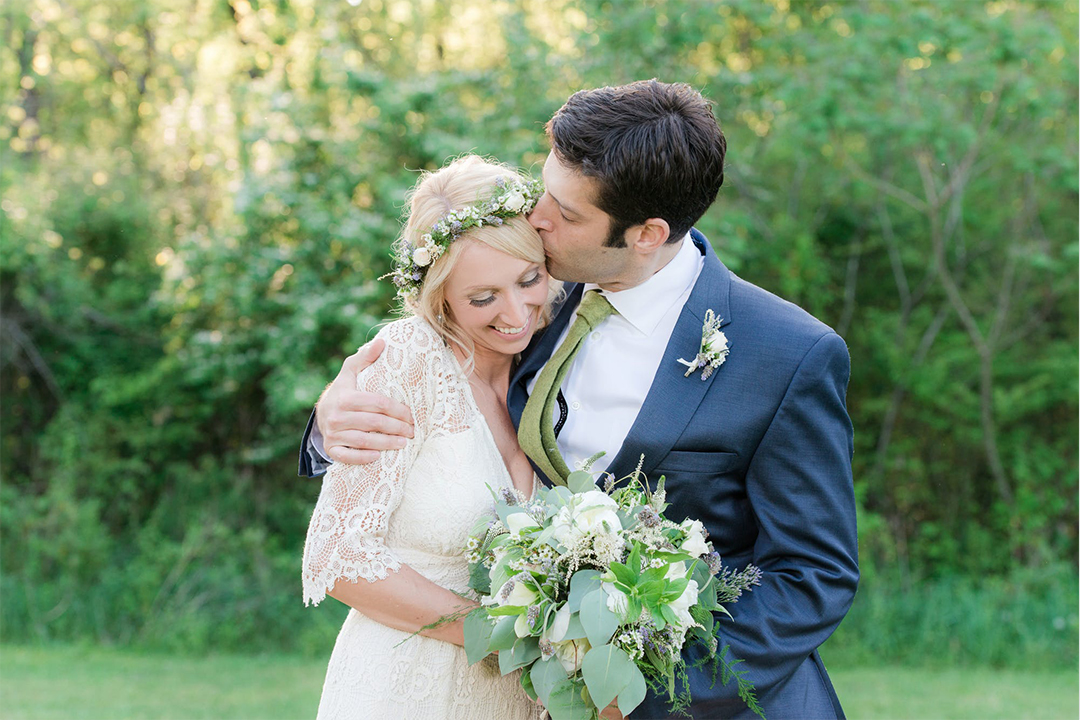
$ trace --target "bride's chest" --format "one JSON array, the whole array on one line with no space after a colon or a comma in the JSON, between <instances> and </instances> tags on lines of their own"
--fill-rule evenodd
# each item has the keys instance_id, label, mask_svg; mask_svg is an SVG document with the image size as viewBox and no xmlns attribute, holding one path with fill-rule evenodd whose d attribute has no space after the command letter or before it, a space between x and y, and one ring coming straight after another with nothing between
<instances>
[{"instance_id":1,"label":"bride's chest","mask_svg":"<svg viewBox=\"0 0 1080 720\"><path fill-rule=\"evenodd\" d=\"M395 544L417 547L432 553L447 555L460 555L478 518L492 510L492 495L507 485L508 480L500 454L483 427L474 426L454 433L437 433L425 439L404 483L400 502L389 523L388 540Z\"/></svg>"}]
</instances>

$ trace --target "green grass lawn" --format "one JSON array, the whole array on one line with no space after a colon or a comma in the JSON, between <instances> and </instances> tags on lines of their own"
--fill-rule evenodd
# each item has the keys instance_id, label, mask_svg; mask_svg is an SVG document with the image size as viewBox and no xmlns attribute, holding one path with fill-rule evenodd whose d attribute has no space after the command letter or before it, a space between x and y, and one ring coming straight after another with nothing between
<instances>
[{"instance_id":1,"label":"green grass lawn","mask_svg":"<svg viewBox=\"0 0 1080 720\"><path fill-rule=\"evenodd\" d=\"M219 718L223 720L314 718L326 662L288 656L217 656L194 658L89 648L28 648L7 646L0 649L0 717L9 720L187 720ZM835 669L830 671L850 720L957 718L1016 720L1073 719L1078 718L1078 683L1076 669L1048 672L1024 672L988 670L931 670L886 667L866 669Z\"/></svg>"}]
</instances>

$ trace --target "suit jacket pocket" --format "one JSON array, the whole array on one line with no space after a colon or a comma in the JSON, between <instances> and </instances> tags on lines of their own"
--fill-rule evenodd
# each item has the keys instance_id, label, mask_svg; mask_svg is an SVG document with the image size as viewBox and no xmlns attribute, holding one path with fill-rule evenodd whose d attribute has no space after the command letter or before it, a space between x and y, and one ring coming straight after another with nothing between
<instances>
[{"instance_id":1,"label":"suit jacket pocket","mask_svg":"<svg viewBox=\"0 0 1080 720\"><path fill-rule=\"evenodd\" d=\"M712 475L718 475L726 473L736 467L739 457L737 453L730 452L671 450L659 464L658 468L663 471L705 473Z\"/></svg>"}]
</instances>

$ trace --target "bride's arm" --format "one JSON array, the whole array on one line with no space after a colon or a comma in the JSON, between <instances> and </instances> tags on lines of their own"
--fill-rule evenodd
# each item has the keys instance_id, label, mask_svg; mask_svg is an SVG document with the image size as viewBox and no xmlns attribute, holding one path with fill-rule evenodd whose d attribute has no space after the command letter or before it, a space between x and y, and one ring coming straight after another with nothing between
<instances>
[{"instance_id":1,"label":"bride's arm","mask_svg":"<svg viewBox=\"0 0 1080 720\"><path fill-rule=\"evenodd\" d=\"M398 571L381 580L372 583L338 581L328 595L358 610L368 617L387 626L410 633L419 631L422 635L463 646L463 616L478 604L429 581L410 567L403 564ZM421 630L424 626L436 624L441 618L456 618L440 623L437 627Z\"/></svg>"},{"instance_id":2,"label":"bride's arm","mask_svg":"<svg viewBox=\"0 0 1080 720\"><path fill-rule=\"evenodd\" d=\"M328 470L308 529L303 562L303 583L305 604L319 603L327 594L383 624L412 634L444 618L459 617L420 632L424 635L462 645L463 641L463 614L477 604L433 583L402 562L385 542L391 516L399 505L407 477L427 433L427 422L436 400L435 339L432 332L415 323L399 322L383 328L388 340L385 352L356 378L358 390L383 395L415 408L416 432L402 448L383 451L376 462L364 465L333 464Z\"/></svg>"}]
</instances>

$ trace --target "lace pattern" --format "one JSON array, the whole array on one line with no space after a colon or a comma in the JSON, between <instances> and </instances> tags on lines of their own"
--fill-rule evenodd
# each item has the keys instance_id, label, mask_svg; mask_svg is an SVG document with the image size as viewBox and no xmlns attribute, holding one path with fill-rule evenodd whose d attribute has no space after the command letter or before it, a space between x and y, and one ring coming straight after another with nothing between
<instances>
[{"instance_id":1,"label":"lace pattern","mask_svg":"<svg viewBox=\"0 0 1080 720\"><path fill-rule=\"evenodd\" d=\"M390 519L401 498L401 486L428 432L433 410L445 412L446 399L447 351L436 333L416 318L389 324L378 334L386 343L386 348L378 360L358 375L357 389L385 395L414 409L415 435L403 449L383 452L376 462L366 465L332 464L324 476L322 490L309 526L303 562L303 584L305 605L318 604L339 580L354 582L360 578L373 582L400 568L401 561L384 543ZM440 416L439 425L447 425ZM443 402L434 402L441 395Z\"/></svg>"},{"instance_id":2,"label":"lace pattern","mask_svg":"<svg viewBox=\"0 0 1080 720\"><path fill-rule=\"evenodd\" d=\"M470 594L464 546L476 518L491 509L491 491L513 486L500 454L454 356L434 330L416 317L390 323L379 334L388 345L379 360L358 376L359 388L389 396L411 407L415 422L415 436L402 450L382 453L378 462L366 466L332 465L327 473L308 531L303 563L303 587L305 603L319 603L338 581L379 581L405 564L432 582L461 594ZM516 672L504 677L491 662L469 666L461 647L387 627L352 609L342 628L329 663L318 718L408 717L412 720L456 718L536 720L542 711L522 692Z\"/></svg>"}]
</instances>

